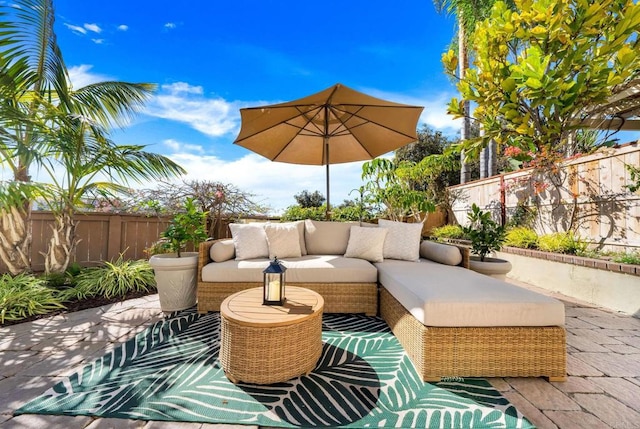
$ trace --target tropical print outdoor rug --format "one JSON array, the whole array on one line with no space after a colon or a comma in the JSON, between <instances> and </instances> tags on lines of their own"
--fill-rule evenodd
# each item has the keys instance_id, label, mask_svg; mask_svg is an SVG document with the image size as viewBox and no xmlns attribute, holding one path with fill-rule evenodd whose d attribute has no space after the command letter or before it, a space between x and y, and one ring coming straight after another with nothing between
<instances>
[{"instance_id":1,"label":"tropical print outdoor rug","mask_svg":"<svg viewBox=\"0 0 640 429\"><path fill-rule=\"evenodd\" d=\"M311 374L287 382L264 386L230 383L218 363L220 313L200 315L190 310L156 323L110 353L79 370L18 410L16 414L36 413L41 414L84 415L127 419L244 424L275 427L350 427L507 428L529 428L534 427L486 381L477 379L454 380L432 384L421 381L407 355L384 321L378 318L352 315L325 315L323 319L323 352L315 370Z\"/></svg>"}]
</instances>

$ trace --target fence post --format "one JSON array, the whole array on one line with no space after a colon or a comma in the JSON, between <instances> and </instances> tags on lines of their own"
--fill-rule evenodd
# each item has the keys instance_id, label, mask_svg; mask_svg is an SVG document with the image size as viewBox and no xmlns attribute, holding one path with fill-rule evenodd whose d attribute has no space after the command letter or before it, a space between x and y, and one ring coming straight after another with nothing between
<instances>
[{"instance_id":1,"label":"fence post","mask_svg":"<svg viewBox=\"0 0 640 429\"><path fill-rule=\"evenodd\" d=\"M111 215L109 218L108 239L107 254L107 260L111 261L116 259L122 251L121 247L122 227L122 217L119 215Z\"/></svg>"},{"instance_id":2,"label":"fence post","mask_svg":"<svg viewBox=\"0 0 640 429\"><path fill-rule=\"evenodd\" d=\"M505 227L506 221L506 194L505 185L504 174L500 174L500 183L499 187L500 191L500 197L501 219L501 225Z\"/></svg>"}]
</instances>

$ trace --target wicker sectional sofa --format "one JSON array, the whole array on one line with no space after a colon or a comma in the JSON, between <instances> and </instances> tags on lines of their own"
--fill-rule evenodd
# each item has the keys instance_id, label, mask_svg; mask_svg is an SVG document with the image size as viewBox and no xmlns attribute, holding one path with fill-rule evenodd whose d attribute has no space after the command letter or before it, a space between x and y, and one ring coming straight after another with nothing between
<instances>
[{"instance_id":1,"label":"wicker sectional sofa","mask_svg":"<svg viewBox=\"0 0 640 429\"><path fill-rule=\"evenodd\" d=\"M377 251L371 256L373 247L380 247L379 241L360 250L368 261L353 256L355 238L375 234L356 224L308 221L295 223L306 248L305 254L298 257L278 257L287 268L287 284L309 288L321 294L325 301L325 313L359 313L382 316L407 352L423 380L437 381L444 377L546 377L553 381L566 380L566 346L563 303L554 299L468 270L469 253L467 248L420 241L420 237L391 234L408 227L391 224L384 240L386 246L391 239L411 249L409 258L403 255L378 259ZM199 312L218 311L222 300L234 292L262 285L262 270L270 263L268 257L235 260L238 243L228 239L201 243L200 248L197 295ZM382 255L388 250L382 246Z\"/></svg>"}]
</instances>

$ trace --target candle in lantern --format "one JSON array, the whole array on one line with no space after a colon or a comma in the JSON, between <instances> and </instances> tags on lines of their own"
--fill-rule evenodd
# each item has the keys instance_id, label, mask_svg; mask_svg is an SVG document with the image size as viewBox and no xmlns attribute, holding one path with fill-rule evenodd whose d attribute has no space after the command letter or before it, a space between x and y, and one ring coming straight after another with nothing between
<instances>
[{"instance_id":1,"label":"candle in lantern","mask_svg":"<svg viewBox=\"0 0 640 429\"><path fill-rule=\"evenodd\" d=\"M277 280L270 280L269 285L267 293L267 300L270 301L279 301L280 299L280 281L276 279Z\"/></svg>"}]
</instances>

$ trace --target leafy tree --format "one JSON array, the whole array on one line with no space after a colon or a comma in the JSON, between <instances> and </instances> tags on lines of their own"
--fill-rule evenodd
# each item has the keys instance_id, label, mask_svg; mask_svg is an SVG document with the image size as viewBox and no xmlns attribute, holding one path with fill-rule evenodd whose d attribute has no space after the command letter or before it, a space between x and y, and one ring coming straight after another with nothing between
<instances>
[{"instance_id":1,"label":"leafy tree","mask_svg":"<svg viewBox=\"0 0 640 429\"><path fill-rule=\"evenodd\" d=\"M558 160L564 151L569 134L580 128L579 121L589 115L589 109L605 101L617 85L622 85L640 76L640 40L638 33L640 26L640 5L631 1L605 0L595 3L584 0L515 0L515 12L500 0L494 5L490 19L478 23L472 41L475 47L475 65L458 84L461 100L453 99L449 105L449 112L457 117L465 116L464 103L469 101L478 104L472 115L484 128L484 136L463 142L463 150L476 154L491 138L504 146L513 146L544 169ZM454 74L459 58L452 50L442 56L448 73Z\"/></svg>"},{"instance_id":2,"label":"leafy tree","mask_svg":"<svg viewBox=\"0 0 640 429\"><path fill-rule=\"evenodd\" d=\"M195 180L182 182L178 184L174 183L162 182L154 189L146 189L134 191L129 198L121 204L121 209L136 212L154 215L169 214L175 214L179 212L186 199L192 198L202 211L208 213L208 236L216 238L223 236L222 228L227 226L224 220L259 214L267 214L268 208L254 201L254 194L243 191L231 184L226 184L219 182Z\"/></svg>"},{"instance_id":3,"label":"leafy tree","mask_svg":"<svg viewBox=\"0 0 640 429\"><path fill-rule=\"evenodd\" d=\"M366 196L367 202L381 208L384 216L392 220L401 221L408 217L412 217L416 220L420 219L422 213L435 211L435 205L429 199L426 193L420 190L416 190L413 185L415 181L412 171L415 164L407 161L397 163L385 158L377 158L363 164L362 179L366 181L362 194Z\"/></svg>"},{"instance_id":4,"label":"leafy tree","mask_svg":"<svg viewBox=\"0 0 640 429\"><path fill-rule=\"evenodd\" d=\"M325 202L326 198L317 190L312 193L306 190L304 190L298 194L294 195L294 197L299 206L303 208L313 208L322 206Z\"/></svg>"}]
</instances>

